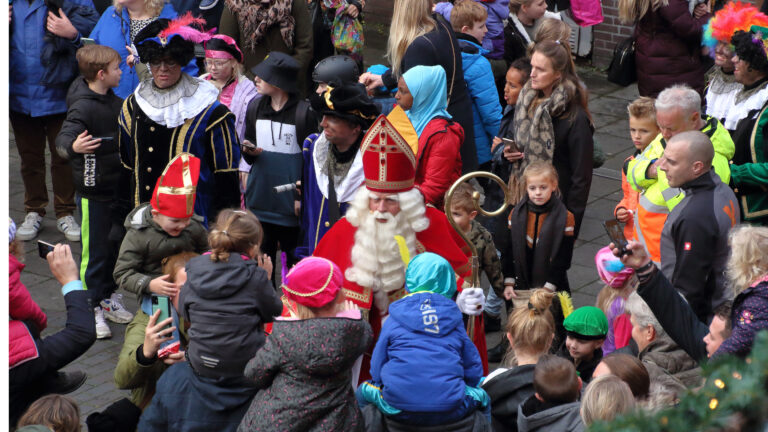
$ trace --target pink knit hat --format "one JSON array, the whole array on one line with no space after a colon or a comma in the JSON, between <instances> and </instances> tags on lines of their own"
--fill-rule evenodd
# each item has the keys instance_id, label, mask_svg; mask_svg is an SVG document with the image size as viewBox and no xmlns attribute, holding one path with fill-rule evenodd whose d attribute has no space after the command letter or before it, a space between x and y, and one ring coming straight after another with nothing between
<instances>
[{"instance_id":1,"label":"pink knit hat","mask_svg":"<svg viewBox=\"0 0 768 432\"><path fill-rule=\"evenodd\" d=\"M613 288L619 289L622 288L628 279L635 271L628 267L624 267L619 258L613 255L609 247L606 246L598 251L595 257L596 266L600 279L605 283Z\"/></svg>"},{"instance_id":2,"label":"pink knit hat","mask_svg":"<svg viewBox=\"0 0 768 432\"><path fill-rule=\"evenodd\" d=\"M282 289L285 297L307 307L318 308L325 306L335 299L343 284L344 279L341 271L336 264L327 259L318 257L308 257L303 259L291 269L285 277Z\"/></svg>"}]
</instances>

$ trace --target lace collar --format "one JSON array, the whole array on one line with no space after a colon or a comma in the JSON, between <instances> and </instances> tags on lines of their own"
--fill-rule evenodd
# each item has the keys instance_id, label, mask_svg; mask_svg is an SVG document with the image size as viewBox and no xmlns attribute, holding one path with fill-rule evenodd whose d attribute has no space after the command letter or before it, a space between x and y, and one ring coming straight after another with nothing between
<instances>
[{"instance_id":1,"label":"lace collar","mask_svg":"<svg viewBox=\"0 0 768 432\"><path fill-rule=\"evenodd\" d=\"M204 80L192 77L183 72L181 78L177 84L167 89L158 89L154 84L151 78L141 82L135 92L135 98L137 103L142 110L151 120L168 128L173 128L181 125L186 120L194 117L218 99L219 92L214 85Z\"/></svg>"}]
</instances>

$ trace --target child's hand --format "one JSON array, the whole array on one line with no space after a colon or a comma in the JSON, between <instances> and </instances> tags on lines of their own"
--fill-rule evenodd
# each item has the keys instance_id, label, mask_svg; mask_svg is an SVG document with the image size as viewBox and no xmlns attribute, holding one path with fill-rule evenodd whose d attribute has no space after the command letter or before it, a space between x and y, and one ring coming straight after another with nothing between
<instances>
[{"instance_id":1,"label":"child's hand","mask_svg":"<svg viewBox=\"0 0 768 432\"><path fill-rule=\"evenodd\" d=\"M297 217L300 215L301 207L301 201L295 200L294 203L294 212Z\"/></svg>"},{"instance_id":2,"label":"child's hand","mask_svg":"<svg viewBox=\"0 0 768 432\"><path fill-rule=\"evenodd\" d=\"M503 294L506 300L510 300L518 297L515 292L514 289L514 284L510 285L505 285L505 286Z\"/></svg>"},{"instance_id":3,"label":"child's hand","mask_svg":"<svg viewBox=\"0 0 768 432\"><path fill-rule=\"evenodd\" d=\"M339 309L339 312L350 311L359 310L359 307L353 302L349 300L345 300L341 305Z\"/></svg>"},{"instance_id":4,"label":"child's hand","mask_svg":"<svg viewBox=\"0 0 768 432\"><path fill-rule=\"evenodd\" d=\"M273 264L270 257L266 254L257 255L257 260L259 268L260 267L266 271L268 276L268 278L270 281L272 276L273 270Z\"/></svg>"},{"instance_id":5,"label":"child's hand","mask_svg":"<svg viewBox=\"0 0 768 432\"><path fill-rule=\"evenodd\" d=\"M633 212L622 207L616 211L616 219L621 222L625 223L629 222L632 218L633 216Z\"/></svg>"},{"instance_id":6,"label":"child's hand","mask_svg":"<svg viewBox=\"0 0 768 432\"><path fill-rule=\"evenodd\" d=\"M247 154L253 156L258 156L262 153L263 149L262 148L255 145L248 140L243 140L243 142L241 146L242 151Z\"/></svg>"},{"instance_id":7,"label":"child's hand","mask_svg":"<svg viewBox=\"0 0 768 432\"><path fill-rule=\"evenodd\" d=\"M145 358L150 359L157 356L157 352L161 344L172 339L172 333L175 329L175 327L163 328L171 324L174 319L170 317L159 323L156 322L161 312L158 309L150 318L145 331L145 336L142 351Z\"/></svg>"},{"instance_id":8,"label":"child's hand","mask_svg":"<svg viewBox=\"0 0 768 432\"><path fill-rule=\"evenodd\" d=\"M166 296L171 298L177 295L179 290L176 284L168 281L169 275L164 275L151 280L149 284L149 290L153 293L160 295Z\"/></svg>"},{"instance_id":9,"label":"child's hand","mask_svg":"<svg viewBox=\"0 0 768 432\"><path fill-rule=\"evenodd\" d=\"M501 138L497 137L494 137L492 141L491 152L493 153L495 150L502 142Z\"/></svg>"},{"instance_id":10,"label":"child's hand","mask_svg":"<svg viewBox=\"0 0 768 432\"><path fill-rule=\"evenodd\" d=\"M101 143L101 139L94 139L86 130L80 133L72 145L73 151L80 154L92 154L99 147Z\"/></svg>"}]
</instances>

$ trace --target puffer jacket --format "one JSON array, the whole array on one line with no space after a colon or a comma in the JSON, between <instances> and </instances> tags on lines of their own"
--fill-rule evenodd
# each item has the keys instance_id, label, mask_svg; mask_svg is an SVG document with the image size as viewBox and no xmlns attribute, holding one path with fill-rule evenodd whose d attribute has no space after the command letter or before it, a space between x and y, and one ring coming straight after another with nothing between
<instances>
[{"instance_id":1,"label":"puffer jacket","mask_svg":"<svg viewBox=\"0 0 768 432\"><path fill-rule=\"evenodd\" d=\"M478 45L476 40L470 36L462 33L457 33L457 37L461 51L464 76L472 102L475 144L479 165L491 161L491 144L494 137L498 134L502 115L500 103L497 97L497 92L490 64L483 56L487 51Z\"/></svg>"},{"instance_id":2,"label":"puffer jacket","mask_svg":"<svg viewBox=\"0 0 768 432\"><path fill-rule=\"evenodd\" d=\"M417 164L415 179L415 184L419 189L424 197L425 204L431 204L442 211L444 195L453 183L461 176L462 168L462 160L460 152L460 148L464 139L464 132L460 124L441 117L436 117L428 123L418 140Z\"/></svg>"},{"instance_id":3,"label":"puffer jacket","mask_svg":"<svg viewBox=\"0 0 768 432\"><path fill-rule=\"evenodd\" d=\"M645 364L651 363L657 366L662 370L678 380L687 388L696 388L702 384L702 372L698 365L697 361L692 358L667 335L663 334L650 343L638 354L638 358ZM655 378L650 368L648 368L652 380Z\"/></svg>"},{"instance_id":4,"label":"puffer jacket","mask_svg":"<svg viewBox=\"0 0 768 432\"><path fill-rule=\"evenodd\" d=\"M121 169L117 138L118 134L118 117L123 101L110 90L104 95L92 91L83 77L79 76L71 85L67 97L67 116L56 139L56 150L61 157L69 160L72 168L74 184L79 194L86 198L104 201L113 199L117 188ZM93 154L82 154L74 152L73 144L79 134L87 130L92 137L111 137L111 140L103 140Z\"/></svg>"},{"instance_id":5,"label":"puffer jacket","mask_svg":"<svg viewBox=\"0 0 768 432\"><path fill-rule=\"evenodd\" d=\"M253 381L260 390L240 424L239 431L293 430L300 431L364 431L363 420L351 386L351 369L358 358L366 351L373 341L371 325L359 318L320 318L291 321L276 321L273 325L273 331L266 343L246 365L244 376Z\"/></svg>"},{"instance_id":6,"label":"puffer jacket","mask_svg":"<svg viewBox=\"0 0 768 432\"><path fill-rule=\"evenodd\" d=\"M242 255L231 253L226 261L212 262L210 253L192 259L186 264L187 281L179 295L179 305L180 317L191 323L188 333L190 339L187 355L191 366L198 375L211 378L234 378L241 377L246 364L264 344L265 338L263 325L282 313L282 304L268 278L266 271L258 266L254 260Z\"/></svg>"},{"instance_id":7,"label":"puffer jacket","mask_svg":"<svg viewBox=\"0 0 768 432\"><path fill-rule=\"evenodd\" d=\"M10 317L9 326L9 367L12 368L20 364L38 357L38 351L33 337L24 321L35 325L37 335L47 327L47 317L31 296L29 292L20 279L21 272L25 266L13 255L9 253L9 313Z\"/></svg>"},{"instance_id":8,"label":"puffer jacket","mask_svg":"<svg viewBox=\"0 0 768 432\"><path fill-rule=\"evenodd\" d=\"M389 318L384 324L372 355L370 371L374 385L381 386L383 399L392 406L404 411L427 412L442 412L457 408L464 398L466 386L475 387L484 373L478 351L465 332L460 311L453 301L439 294L428 292L418 292L410 295L391 304L389 308Z\"/></svg>"},{"instance_id":9,"label":"puffer jacket","mask_svg":"<svg viewBox=\"0 0 768 432\"><path fill-rule=\"evenodd\" d=\"M126 62L126 58L131 54L125 47L131 45L130 34L130 19L126 7L118 14L113 5L105 10L89 37L98 44L108 46L116 50L120 56L120 68L122 75L118 87L114 89L116 95L123 99L127 98L136 88L141 80L136 67L129 67ZM177 17L177 13L171 3L165 3L157 18L173 19ZM198 70L195 59L192 59L182 70L191 76L197 76Z\"/></svg>"},{"instance_id":10,"label":"puffer jacket","mask_svg":"<svg viewBox=\"0 0 768 432\"><path fill-rule=\"evenodd\" d=\"M25 1L14 2L12 11L9 59L9 106L12 111L36 117L63 113L67 110L65 100L69 82L59 85L48 85L42 84L46 70L41 61L42 50L45 45L47 15L48 10L43 0L35 0L30 3ZM79 46L81 37L89 33L95 24L95 19L89 27L78 29L79 33L71 44L75 47ZM72 0L72 4L93 8L92 0Z\"/></svg>"},{"instance_id":11,"label":"puffer jacket","mask_svg":"<svg viewBox=\"0 0 768 432\"><path fill-rule=\"evenodd\" d=\"M124 225L127 231L120 248L118 257L113 274L115 281L119 287L140 297L144 295L149 295L149 284L151 280L162 275L162 259L186 251L202 253L208 249L207 232L202 224L202 218L196 215L190 220L190 224L178 237L170 237L152 218L150 204L146 203L132 210L127 217Z\"/></svg>"},{"instance_id":12,"label":"puffer jacket","mask_svg":"<svg viewBox=\"0 0 768 432\"><path fill-rule=\"evenodd\" d=\"M703 94L705 83L701 57L701 39L704 26L712 16L708 13L697 19L689 11L689 2L685 0L669 0L668 5L646 13L639 21L635 28L637 76L639 95L644 96L655 97L664 89L674 84L686 84Z\"/></svg>"},{"instance_id":13,"label":"puffer jacket","mask_svg":"<svg viewBox=\"0 0 768 432\"><path fill-rule=\"evenodd\" d=\"M517 432L518 406L535 393L533 385L533 376L535 365L529 364L506 370L498 370L491 374L484 380L482 387L491 398L491 413L493 430L497 432Z\"/></svg>"}]
</instances>

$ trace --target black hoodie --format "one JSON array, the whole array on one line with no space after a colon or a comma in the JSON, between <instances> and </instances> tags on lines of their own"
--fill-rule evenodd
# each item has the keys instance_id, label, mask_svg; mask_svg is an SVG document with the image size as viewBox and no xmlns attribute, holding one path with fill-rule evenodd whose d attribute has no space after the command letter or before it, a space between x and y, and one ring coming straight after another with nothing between
<instances>
[{"instance_id":1,"label":"black hoodie","mask_svg":"<svg viewBox=\"0 0 768 432\"><path fill-rule=\"evenodd\" d=\"M189 343L187 354L192 367L198 375L211 378L241 377L246 364L265 343L263 324L274 320L282 311L282 303L265 272L253 260L232 252L227 261L211 262L211 254L206 254L194 258L187 263L186 268L188 279L180 294L179 307L182 317L191 323L188 333Z\"/></svg>"},{"instance_id":2,"label":"black hoodie","mask_svg":"<svg viewBox=\"0 0 768 432\"><path fill-rule=\"evenodd\" d=\"M119 157L117 140L118 130L118 118L123 101L110 90L104 96L91 90L84 78L80 75L70 86L66 99L68 109L66 118L56 139L56 150L61 157L69 160L72 168L74 184L79 194L88 199L103 201L112 200L118 187L119 174L121 166ZM112 140L102 140L101 144L93 154L80 154L74 152L72 146L78 135L87 130L92 137L110 137Z\"/></svg>"},{"instance_id":3,"label":"black hoodie","mask_svg":"<svg viewBox=\"0 0 768 432\"><path fill-rule=\"evenodd\" d=\"M513 368L494 376L490 376L483 382L482 387L488 394L491 399L491 410L493 430L497 432L517 432L517 426L518 406L535 393L533 382L534 365L524 365Z\"/></svg>"}]
</instances>

